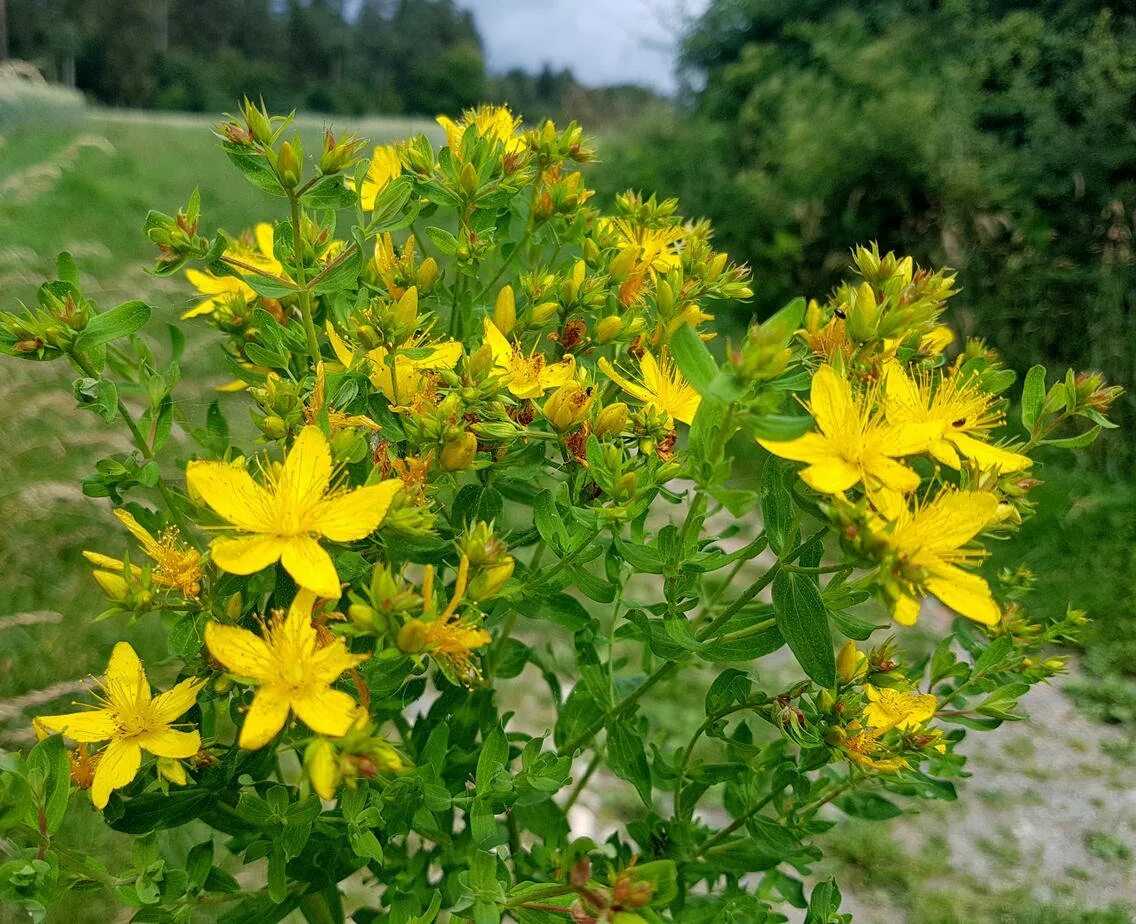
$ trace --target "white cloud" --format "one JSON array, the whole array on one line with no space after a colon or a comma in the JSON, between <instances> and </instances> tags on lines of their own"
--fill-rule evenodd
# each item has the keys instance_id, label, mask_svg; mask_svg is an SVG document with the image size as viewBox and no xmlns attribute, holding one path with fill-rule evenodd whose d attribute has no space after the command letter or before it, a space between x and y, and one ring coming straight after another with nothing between
<instances>
[{"instance_id":1,"label":"white cloud","mask_svg":"<svg viewBox=\"0 0 1136 924\"><path fill-rule=\"evenodd\" d=\"M472 11L485 46L488 68L498 74L515 67L538 72L546 63L557 69L570 68L581 83L594 86L636 82L667 93L675 88L674 68L684 17L702 11L709 0L459 0L459 5Z\"/></svg>"}]
</instances>

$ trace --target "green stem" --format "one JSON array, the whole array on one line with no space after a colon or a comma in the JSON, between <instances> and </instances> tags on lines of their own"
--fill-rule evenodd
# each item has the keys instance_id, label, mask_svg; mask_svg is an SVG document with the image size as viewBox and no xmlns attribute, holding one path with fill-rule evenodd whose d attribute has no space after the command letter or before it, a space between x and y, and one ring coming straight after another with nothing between
<instances>
[{"instance_id":1,"label":"green stem","mask_svg":"<svg viewBox=\"0 0 1136 924\"><path fill-rule=\"evenodd\" d=\"M747 701L733 706L723 711L707 716L703 723L696 729L683 753L677 775L673 803L673 814L676 819L680 818L681 800L683 785L696 744L705 732L715 724L733 713L750 709L759 709L765 705L764 701L752 702ZM692 805L690 812L683 813L687 820L692 816L694 807Z\"/></svg>"},{"instance_id":2,"label":"green stem","mask_svg":"<svg viewBox=\"0 0 1136 924\"><path fill-rule=\"evenodd\" d=\"M297 196L291 192L289 196L294 248L295 270L300 309L306 336L308 353L314 368L320 361L321 356L317 332L315 328L312 305L311 292L306 280L306 274L303 263L302 230L300 205Z\"/></svg>"},{"instance_id":3,"label":"green stem","mask_svg":"<svg viewBox=\"0 0 1136 924\"><path fill-rule=\"evenodd\" d=\"M588 743L608 723L636 704L640 698L661 681L669 677L686 658L666 660L639 686L562 747L558 750L563 754L571 753ZM798 557L814 536L799 545L780 559L760 578L748 588L705 627L697 632L695 638L700 642L706 641L776 578L782 566ZM815 536L821 535L828 527L823 527Z\"/></svg>"},{"instance_id":4,"label":"green stem","mask_svg":"<svg viewBox=\"0 0 1136 924\"><path fill-rule=\"evenodd\" d=\"M561 807L562 811L565 813L577 802L588 782L600 764L601 754L596 751L592 757L583 774L576 784L566 801Z\"/></svg>"}]
</instances>

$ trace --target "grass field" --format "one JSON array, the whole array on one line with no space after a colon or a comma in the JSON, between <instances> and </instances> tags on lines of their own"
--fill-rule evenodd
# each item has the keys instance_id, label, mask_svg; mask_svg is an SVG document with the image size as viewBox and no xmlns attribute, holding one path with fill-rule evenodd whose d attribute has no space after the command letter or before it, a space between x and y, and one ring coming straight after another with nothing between
<instances>
[{"instance_id":1,"label":"grass field","mask_svg":"<svg viewBox=\"0 0 1136 924\"><path fill-rule=\"evenodd\" d=\"M1041 716L1018 737L1047 740L1049 746L1007 755L1005 747L981 757L990 776L1011 765L1027 769L1004 786L940 814L930 812L900 827L856 825L833 844L833 867L847 883L862 922L974 922L1116 924L1131 919L1131 911L1114 903L1136 888L1131 857L1136 848L1136 749L1128 726L1107 729L1072 711L1058 691L1052 699L1037 699ZM53 272L56 251L67 249L78 259L87 293L103 306L142 297L157 308L157 318L173 322L193 296L184 280L156 280L144 273L152 248L139 231L148 208L172 212L200 185L205 226L236 231L265 215L265 201L229 166L209 130L210 119L182 116L156 117L94 111L84 117L0 124L0 309L11 310ZM125 544L108 502L85 499L78 485L96 457L128 447L119 431L75 410L64 365L0 362L0 517L5 525L0 535L0 750L27 744L29 715L70 701L81 678L101 670L114 640L128 635L145 658L162 652L162 627L152 618L128 628L118 621L91 622L104 603L80 555L84 548L119 554ZM1086 697L1104 717L1136 723L1136 631L1122 587L1130 587L1136 544L1136 489L1057 469L1046 473L1048 513L1030 526L1020 547L1040 578L1043 605L1063 608L1068 597L1104 617L1087 664L1101 673L1079 680ZM215 386L226 378L210 360L208 328L190 329L180 393L190 416L201 418ZM1053 870L1031 850L1041 839L1013 827L1032 812L1077 841L1082 859ZM76 805L73 830L80 843L104 855L125 846L102 830L86 806ZM430 123L372 120L347 126L376 141L427 129ZM49 920L93 920L103 913L97 897L86 896L52 910ZM1041 873L1067 884L1041 899L1027 886L1042 862ZM965 850L971 836L974 864L944 862L944 850ZM301 124L313 148L324 122L305 118ZM1087 817L1083 827L1065 829L1063 812ZM16 912L0 905L0 922L20 920ZM1047 768L1068 765L1064 777Z\"/></svg>"}]
</instances>

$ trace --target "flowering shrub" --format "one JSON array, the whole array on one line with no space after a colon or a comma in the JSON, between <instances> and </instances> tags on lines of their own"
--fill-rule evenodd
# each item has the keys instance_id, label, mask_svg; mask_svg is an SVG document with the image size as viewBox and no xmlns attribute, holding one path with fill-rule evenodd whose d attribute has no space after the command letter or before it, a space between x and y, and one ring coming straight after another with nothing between
<instances>
[{"instance_id":1,"label":"flowering shrub","mask_svg":"<svg viewBox=\"0 0 1136 924\"><path fill-rule=\"evenodd\" d=\"M164 351L140 335L153 310L136 300L102 311L87 298L68 254L29 312L4 315L0 346L13 357L73 364L78 405L129 428L135 450L100 461L83 490L109 500L127 532L86 553L113 617L162 619L178 678L156 693L131 645L120 641L83 705L35 720L41 743L6 762L0 781L0 829L17 852L0 867L0 893L38 918L63 889L104 885L142 921L276 922L297 909L307 921L488 922L786 921L777 906L807 907L808 922L846 921L835 881L805 884L819 836L846 816L888 819L919 799L955 799L963 729L989 730L1014 717L1019 697L1063 668L1046 646L1076 636L1081 613L1044 625L1029 618L1027 572L983 575L983 541L1010 536L1029 512L1035 449L1088 445L1117 393L1093 375L1070 375L1047 388L1042 367L1026 376L1018 421L1005 418L1013 376L981 341L955 346L942 318L954 278L871 248L855 250L851 279L823 302L796 300L713 357L710 308L750 296L748 273L712 248L708 224L681 220L674 203L628 193L600 213L575 166L594 156L578 126L526 129L504 108L484 108L442 121L449 143L438 151L424 135L364 156L364 142L328 136L313 166L283 119L250 104L215 129L233 165L289 215L238 236L202 233L197 193L175 216L152 212L145 223L162 276L183 272L200 296L184 318L215 329L235 379L220 390L249 407L258 437L233 435L219 400L196 422L173 400L184 333L172 324ZM135 854L109 869L76 853L61 820L80 789L113 829L138 836ZM880 620L911 626L931 595L961 615L925 657L907 658ZM573 834L568 810L618 788L642 804L603 842ZM675 731L665 704L684 695L705 706L693 727ZM165 460L175 425L197 444L193 458Z\"/></svg>"}]
</instances>

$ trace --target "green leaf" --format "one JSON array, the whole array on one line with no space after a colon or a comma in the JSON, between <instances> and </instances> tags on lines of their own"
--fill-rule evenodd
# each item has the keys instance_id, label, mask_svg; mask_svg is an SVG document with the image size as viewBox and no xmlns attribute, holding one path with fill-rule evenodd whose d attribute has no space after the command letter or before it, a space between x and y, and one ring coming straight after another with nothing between
<instances>
[{"instance_id":1,"label":"green leaf","mask_svg":"<svg viewBox=\"0 0 1136 924\"><path fill-rule=\"evenodd\" d=\"M782 467L776 459L771 456L766 459L762 472L760 487L760 497L761 511L766 534L770 547L777 555L781 555L791 544L795 544L794 538L797 534L795 508L790 490L786 485Z\"/></svg>"},{"instance_id":2,"label":"green leaf","mask_svg":"<svg viewBox=\"0 0 1136 924\"><path fill-rule=\"evenodd\" d=\"M831 688L836 685L836 667L827 614L818 586L806 576L781 571L774 580L772 596L778 628L806 674L822 687Z\"/></svg>"},{"instance_id":3,"label":"green leaf","mask_svg":"<svg viewBox=\"0 0 1136 924\"><path fill-rule=\"evenodd\" d=\"M874 793L852 793L837 800L836 805L850 816L872 820L885 820L897 817L903 814L903 809L881 795Z\"/></svg>"},{"instance_id":4,"label":"green leaf","mask_svg":"<svg viewBox=\"0 0 1136 924\"><path fill-rule=\"evenodd\" d=\"M322 209L337 210L353 206L357 200L358 194L352 190L347 188L342 177L338 175L323 176L309 188L299 199L304 206L314 209Z\"/></svg>"},{"instance_id":5,"label":"green leaf","mask_svg":"<svg viewBox=\"0 0 1136 924\"><path fill-rule=\"evenodd\" d=\"M313 279L312 292L317 295L335 293L355 286L362 268L362 255L360 250L356 247L350 255L330 268L320 273Z\"/></svg>"},{"instance_id":6,"label":"green leaf","mask_svg":"<svg viewBox=\"0 0 1136 924\"><path fill-rule=\"evenodd\" d=\"M71 782L71 771L69 755L60 735L53 735L40 742L29 752L27 760L29 782L33 787L43 812L44 824L47 834L54 834L62 824L69 798Z\"/></svg>"},{"instance_id":7,"label":"green leaf","mask_svg":"<svg viewBox=\"0 0 1136 924\"><path fill-rule=\"evenodd\" d=\"M1041 365L1035 365L1029 369L1024 381L1022 395L1021 420L1024 427L1031 432L1037 421L1045 402L1045 388L1046 368Z\"/></svg>"},{"instance_id":8,"label":"green leaf","mask_svg":"<svg viewBox=\"0 0 1136 924\"><path fill-rule=\"evenodd\" d=\"M427 226L425 230L426 234L442 254L448 256L452 256L457 252L458 242L455 236L450 232L442 228L435 226Z\"/></svg>"},{"instance_id":9,"label":"green leaf","mask_svg":"<svg viewBox=\"0 0 1136 924\"><path fill-rule=\"evenodd\" d=\"M391 181L377 196L374 208L371 213L371 223L368 228L368 235L390 230L403 226L403 222L408 218L413 219L413 214L417 212L417 208L412 209L410 215L402 214L413 192L414 183L411 177L404 175Z\"/></svg>"},{"instance_id":10,"label":"green leaf","mask_svg":"<svg viewBox=\"0 0 1136 924\"><path fill-rule=\"evenodd\" d=\"M57 256L57 275L60 280L69 283L78 289L80 282L78 268L72 255L67 251L62 251Z\"/></svg>"},{"instance_id":11,"label":"green leaf","mask_svg":"<svg viewBox=\"0 0 1136 924\"><path fill-rule=\"evenodd\" d=\"M692 387L703 395L709 393L711 385L718 373L719 369L710 352L693 327L688 324L683 324L675 331L669 342L672 354L684 376Z\"/></svg>"},{"instance_id":12,"label":"green leaf","mask_svg":"<svg viewBox=\"0 0 1136 924\"><path fill-rule=\"evenodd\" d=\"M263 154L251 153L245 148L229 142L223 142L222 147L231 161L253 186L273 196L284 197L288 195L280 183L275 173Z\"/></svg>"},{"instance_id":13,"label":"green leaf","mask_svg":"<svg viewBox=\"0 0 1136 924\"><path fill-rule=\"evenodd\" d=\"M147 323L151 315L151 307L141 301L133 300L119 305L103 313L93 316L75 341L75 349L79 352L86 352L92 348L119 338L135 333Z\"/></svg>"},{"instance_id":14,"label":"green leaf","mask_svg":"<svg viewBox=\"0 0 1136 924\"><path fill-rule=\"evenodd\" d=\"M839 910L842 898L840 890L834 878L830 878L817 884L813 890L804 924L832 924L835 916Z\"/></svg>"},{"instance_id":15,"label":"green leaf","mask_svg":"<svg viewBox=\"0 0 1136 924\"><path fill-rule=\"evenodd\" d=\"M222 455L229 444L230 436L228 425L220 408L218 400L214 400L209 406L206 413L205 430L209 449L218 455Z\"/></svg>"},{"instance_id":16,"label":"green leaf","mask_svg":"<svg viewBox=\"0 0 1136 924\"><path fill-rule=\"evenodd\" d=\"M750 433L756 438L764 439L777 442L783 442L798 438L813 429L813 421L811 417L804 415L788 415L768 414L757 416L748 416L744 418Z\"/></svg>"},{"instance_id":17,"label":"green leaf","mask_svg":"<svg viewBox=\"0 0 1136 924\"><path fill-rule=\"evenodd\" d=\"M734 668L729 668L722 672L708 688L705 698L705 711L708 716L724 711L737 704L744 702L752 687L752 682L745 672Z\"/></svg>"},{"instance_id":18,"label":"green leaf","mask_svg":"<svg viewBox=\"0 0 1136 924\"><path fill-rule=\"evenodd\" d=\"M777 336L783 341L787 341L801 327L807 307L807 301L802 297L797 297L781 308L760 325L762 330Z\"/></svg>"},{"instance_id":19,"label":"green leaf","mask_svg":"<svg viewBox=\"0 0 1136 924\"><path fill-rule=\"evenodd\" d=\"M475 779L478 789L482 791L487 790L493 777L500 768L507 767L509 760L509 746L503 730L497 725L484 740L478 759Z\"/></svg>"},{"instance_id":20,"label":"green leaf","mask_svg":"<svg viewBox=\"0 0 1136 924\"><path fill-rule=\"evenodd\" d=\"M1086 447L1095 441L1103 428L1099 424L1082 433L1072 437L1042 440L1039 444L1064 449L1077 449Z\"/></svg>"},{"instance_id":21,"label":"green leaf","mask_svg":"<svg viewBox=\"0 0 1136 924\"><path fill-rule=\"evenodd\" d=\"M631 868L635 883L649 882L654 886L650 901L650 907L664 907L674 900L678 893L677 884L677 868L674 860L662 859L638 864Z\"/></svg>"},{"instance_id":22,"label":"green leaf","mask_svg":"<svg viewBox=\"0 0 1136 924\"><path fill-rule=\"evenodd\" d=\"M609 764L613 773L618 777L632 784L647 807L651 807L651 797L652 787L649 767L644 749L643 738L626 720L618 719L609 724L607 740L607 752Z\"/></svg>"}]
</instances>

